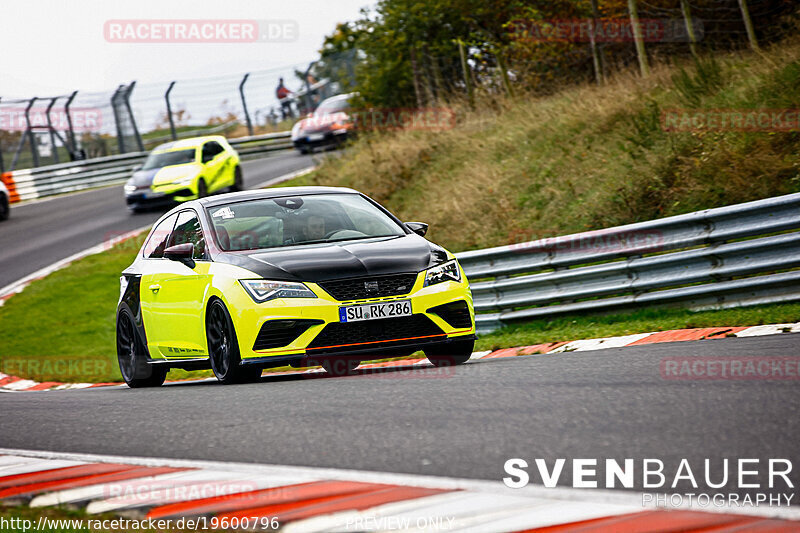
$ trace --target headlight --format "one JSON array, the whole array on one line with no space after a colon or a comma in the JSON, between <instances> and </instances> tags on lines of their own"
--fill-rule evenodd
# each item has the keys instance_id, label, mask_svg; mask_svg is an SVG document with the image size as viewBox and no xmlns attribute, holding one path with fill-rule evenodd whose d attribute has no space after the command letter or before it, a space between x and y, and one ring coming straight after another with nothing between
<instances>
[{"instance_id":1,"label":"headlight","mask_svg":"<svg viewBox=\"0 0 800 533\"><path fill-rule=\"evenodd\" d=\"M194 178L194 176L187 176L185 177L177 178L172 181L173 184L182 185L186 185L192 182Z\"/></svg>"},{"instance_id":2,"label":"headlight","mask_svg":"<svg viewBox=\"0 0 800 533\"><path fill-rule=\"evenodd\" d=\"M135 185L131 184L125 184L124 189L125 192L127 193L131 193L135 191L136 191L137 187Z\"/></svg>"},{"instance_id":3,"label":"headlight","mask_svg":"<svg viewBox=\"0 0 800 533\"><path fill-rule=\"evenodd\" d=\"M307 286L302 283L259 280L239 280L242 285L256 303L261 303L278 298L318 298Z\"/></svg>"},{"instance_id":4,"label":"headlight","mask_svg":"<svg viewBox=\"0 0 800 533\"><path fill-rule=\"evenodd\" d=\"M461 273L456 259L450 261L429 269L426 274L424 285L425 287L447 281L452 281L461 282Z\"/></svg>"}]
</instances>

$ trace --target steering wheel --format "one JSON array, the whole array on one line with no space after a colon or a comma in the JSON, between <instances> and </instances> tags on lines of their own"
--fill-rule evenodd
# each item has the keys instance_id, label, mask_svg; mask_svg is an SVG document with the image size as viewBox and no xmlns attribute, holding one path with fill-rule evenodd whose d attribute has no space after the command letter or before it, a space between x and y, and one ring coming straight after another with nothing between
<instances>
[{"instance_id":1,"label":"steering wheel","mask_svg":"<svg viewBox=\"0 0 800 533\"><path fill-rule=\"evenodd\" d=\"M332 236L341 231L344 231L341 229L337 229L329 232L323 237L326 239L330 239Z\"/></svg>"}]
</instances>

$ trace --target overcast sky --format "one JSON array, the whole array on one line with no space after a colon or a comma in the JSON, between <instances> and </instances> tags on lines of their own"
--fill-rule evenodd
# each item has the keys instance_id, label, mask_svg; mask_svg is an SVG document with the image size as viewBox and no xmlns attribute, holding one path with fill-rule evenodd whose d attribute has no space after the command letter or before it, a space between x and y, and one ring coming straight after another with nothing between
<instances>
[{"instance_id":1,"label":"overcast sky","mask_svg":"<svg viewBox=\"0 0 800 533\"><path fill-rule=\"evenodd\" d=\"M244 73L303 63L314 59L324 37L334 29L336 23L358 18L360 7L374 7L375 0L92 0L4 0L0 11L0 98L64 95L74 90L89 91L111 91L120 83L136 80L140 83ZM296 23L298 37L288 42L155 44L108 42L104 34L104 23L131 19L181 19L225 20L236 19L290 21Z\"/></svg>"}]
</instances>

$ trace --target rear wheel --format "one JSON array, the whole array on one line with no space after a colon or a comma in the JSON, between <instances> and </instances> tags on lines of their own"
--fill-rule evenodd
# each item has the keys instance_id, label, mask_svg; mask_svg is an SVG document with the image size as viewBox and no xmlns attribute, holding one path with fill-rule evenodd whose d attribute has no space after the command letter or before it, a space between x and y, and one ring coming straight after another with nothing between
<instances>
[{"instance_id":1,"label":"rear wheel","mask_svg":"<svg viewBox=\"0 0 800 533\"><path fill-rule=\"evenodd\" d=\"M139 341L135 331L135 326L132 316L126 311L122 311L119 315L117 321L117 354L121 374L126 384L132 388L156 387L162 385L168 372L168 368L147 363L145 349Z\"/></svg>"},{"instance_id":2,"label":"rear wheel","mask_svg":"<svg viewBox=\"0 0 800 533\"><path fill-rule=\"evenodd\" d=\"M234 191L240 191L244 190L243 177L241 167L237 165L234 170L234 182L231 188L233 192Z\"/></svg>"},{"instance_id":3,"label":"rear wheel","mask_svg":"<svg viewBox=\"0 0 800 533\"><path fill-rule=\"evenodd\" d=\"M343 376L351 375L359 365L361 361L342 358L330 358L322 361L322 366L328 374L338 377Z\"/></svg>"},{"instance_id":4,"label":"rear wheel","mask_svg":"<svg viewBox=\"0 0 800 533\"><path fill-rule=\"evenodd\" d=\"M262 371L260 367L242 367L237 338L231 318L224 304L219 300L213 300L209 305L206 330L211 367L218 380L224 384L240 383L256 381L260 378Z\"/></svg>"},{"instance_id":5,"label":"rear wheel","mask_svg":"<svg viewBox=\"0 0 800 533\"><path fill-rule=\"evenodd\" d=\"M426 349L425 354L429 361L436 367L444 367L460 365L466 362L470 359L474 346L474 339L470 339L448 343Z\"/></svg>"}]
</instances>

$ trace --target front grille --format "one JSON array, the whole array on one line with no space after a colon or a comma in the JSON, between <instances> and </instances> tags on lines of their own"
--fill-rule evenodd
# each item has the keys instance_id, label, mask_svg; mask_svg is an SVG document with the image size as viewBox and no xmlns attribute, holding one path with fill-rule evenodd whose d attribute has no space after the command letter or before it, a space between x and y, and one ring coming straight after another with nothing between
<instances>
[{"instance_id":1,"label":"front grille","mask_svg":"<svg viewBox=\"0 0 800 533\"><path fill-rule=\"evenodd\" d=\"M263 324L253 346L254 351L281 347L290 344L309 328L315 325L322 324L322 320L269 320Z\"/></svg>"},{"instance_id":2,"label":"front grille","mask_svg":"<svg viewBox=\"0 0 800 533\"><path fill-rule=\"evenodd\" d=\"M412 316L354 322L340 322L328 324L313 340L308 346L308 350L330 347L422 337L444 334L442 330L437 326L425 315L410 315ZM355 350L359 346L353 346Z\"/></svg>"},{"instance_id":3,"label":"front grille","mask_svg":"<svg viewBox=\"0 0 800 533\"><path fill-rule=\"evenodd\" d=\"M428 313L436 314L448 323L451 327L459 329L472 328L472 321L466 301L460 300L428 309Z\"/></svg>"},{"instance_id":4,"label":"front grille","mask_svg":"<svg viewBox=\"0 0 800 533\"><path fill-rule=\"evenodd\" d=\"M417 273L387 275L333 280L318 282L321 287L338 301L347 301L403 295L407 294L412 289L417 277Z\"/></svg>"}]
</instances>

